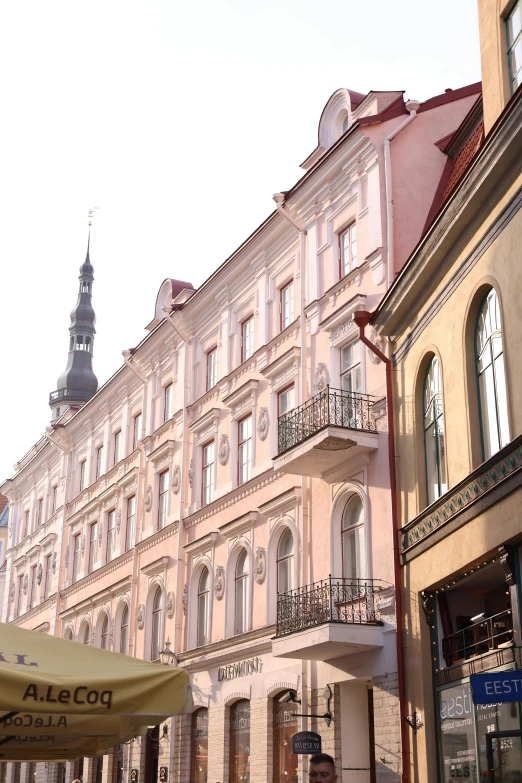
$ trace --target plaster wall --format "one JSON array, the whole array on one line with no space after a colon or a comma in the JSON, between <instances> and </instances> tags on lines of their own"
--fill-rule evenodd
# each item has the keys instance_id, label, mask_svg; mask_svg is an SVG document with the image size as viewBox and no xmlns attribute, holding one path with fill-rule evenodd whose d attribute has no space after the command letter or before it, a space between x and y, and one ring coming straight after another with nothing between
<instances>
[{"instance_id":1,"label":"plaster wall","mask_svg":"<svg viewBox=\"0 0 522 783\"><path fill-rule=\"evenodd\" d=\"M507 47L506 18L514 3L510 0L478 0L478 13L481 63L484 107L484 122L486 135L488 133L508 102L511 96Z\"/></svg>"}]
</instances>

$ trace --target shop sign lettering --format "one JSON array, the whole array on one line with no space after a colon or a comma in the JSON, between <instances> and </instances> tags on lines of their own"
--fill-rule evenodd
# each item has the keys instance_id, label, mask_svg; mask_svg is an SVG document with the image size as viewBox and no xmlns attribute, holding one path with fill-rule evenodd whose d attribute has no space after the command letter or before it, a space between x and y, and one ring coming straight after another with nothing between
<instances>
[{"instance_id":1,"label":"shop sign lettering","mask_svg":"<svg viewBox=\"0 0 522 783\"><path fill-rule=\"evenodd\" d=\"M297 732L291 735L291 753L300 755L309 754L315 755L322 752L321 749L321 736L315 732L303 731L301 732Z\"/></svg>"},{"instance_id":2,"label":"shop sign lettering","mask_svg":"<svg viewBox=\"0 0 522 783\"><path fill-rule=\"evenodd\" d=\"M471 687L474 704L479 705L495 703L505 703L522 701L522 671L505 671L501 672L494 672L486 674L477 674L471 675Z\"/></svg>"},{"instance_id":3,"label":"shop sign lettering","mask_svg":"<svg viewBox=\"0 0 522 783\"><path fill-rule=\"evenodd\" d=\"M90 690L84 686L79 686L73 690L64 689L60 690L54 688L54 686L39 689L38 684L29 684L22 698L24 700L32 699L33 701L43 703L78 704L87 704L91 705L100 704L110 710L113 694L112 690L99 691L95 689Z\"/></svg>"},{"instance_id":4,"label":"shop sign lettering","mask_svg":"<svg viewBox=\"0 0 522 783\"><path fill-rule=\"evenodd\" d=\"M256 658L248 659L240 662L227 665L218 669L218 681L235 679L241 677L260 672L261 666L261 659L257 657Z\"/></svg>"}]
</instances>

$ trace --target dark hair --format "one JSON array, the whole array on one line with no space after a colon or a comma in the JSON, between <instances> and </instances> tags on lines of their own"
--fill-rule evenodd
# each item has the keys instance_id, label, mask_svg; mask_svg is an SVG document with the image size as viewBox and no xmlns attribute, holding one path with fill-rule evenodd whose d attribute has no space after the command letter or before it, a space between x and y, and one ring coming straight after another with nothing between
<instances>
[{"instance_id":1,"label":"dark hair","mask_svg":"<svg viewBox=\"0 0 522 783\"><path fill-rule=\"evenodd\" d=\"M310 758L310 764L330 763L335 770L335 762L333 758L329 755L325 753L318 753Z\"/></svg>"}]
</instances>

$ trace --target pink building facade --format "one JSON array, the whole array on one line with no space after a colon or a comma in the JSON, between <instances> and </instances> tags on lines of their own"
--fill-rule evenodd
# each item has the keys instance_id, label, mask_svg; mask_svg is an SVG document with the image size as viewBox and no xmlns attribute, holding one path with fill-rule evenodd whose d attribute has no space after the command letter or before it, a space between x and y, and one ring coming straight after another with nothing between
<instances>
[{"instance_id":1,"label":"pink building facade","mask_svg":"<svg viewBox=\"0 0 522 783\"><path fill-rule=\"evenodd\" d=\"M191 673L195 714L180 716L108 756L64 765L6 765L0 774L10 783L32 783L32 777L57 783L79 777L86 783L155 783L160 778L181 783L258 783L306 780L306 757L289 754L289 737L298 730L319 732L323 751L334 755L342 783L399 781L401 759L392 526L384 365L359 342L353 312L374 309L422 234L446 159L435 143L458 127L478 96L479 84L425 102L404 102L402 92L360 94L340 89L328 101L320 120L318 146L303 164L305 175L290 191L274 196L277 209L198 290L169 278L161 285L147 336L133 351L124 351L124 366L81 407L64 412L0 489L11 501L2 621L155 661L168 638L178 662Z\"/></svg>"}]
</instances>

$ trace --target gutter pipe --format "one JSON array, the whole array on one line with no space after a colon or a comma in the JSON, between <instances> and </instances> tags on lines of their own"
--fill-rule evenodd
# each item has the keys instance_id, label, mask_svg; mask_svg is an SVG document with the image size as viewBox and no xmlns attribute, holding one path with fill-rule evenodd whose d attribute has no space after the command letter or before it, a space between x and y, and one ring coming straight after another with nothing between
<instances>
[{"instance_id":1,"label":"gutter pipe","mask_svg":"<svg viewBox=\"0 0 522 783\"><path fill-rule=\"evenodd\" d=\"M392 191L391 143L396 136L416 118L418 110L420 106L420 102L416 100L410 100L406 102L406 108L409 112L409 116L392 131L384 140L384 158L386 201L387 227L387 288L390 288L393 281L394 263L394 205Z\"/></svg>"},{"instance_id":2,"label":"gutter pipe","mask_svg":"<svg viewBox=\"0 0 522 783\"><path fill-rule=\"evenodd\" d=\"M409 735L406 724L408 714L406 697L404 651L404 638L402 622L402 600L400 570L399 527L395 457L395 440L392 373L392 361L382 352L365 336L364 331L371 318L371 313L364 311L356 311L352 317L359 330L359 339L384 363L386 371L387 414L388 424L388 452L392 509L393 556L394 566L394 584L397 620L396 641L398 673L402 769L402 783L409 783L410 777L410 748Z\"/></svg>"}]
</instances>

